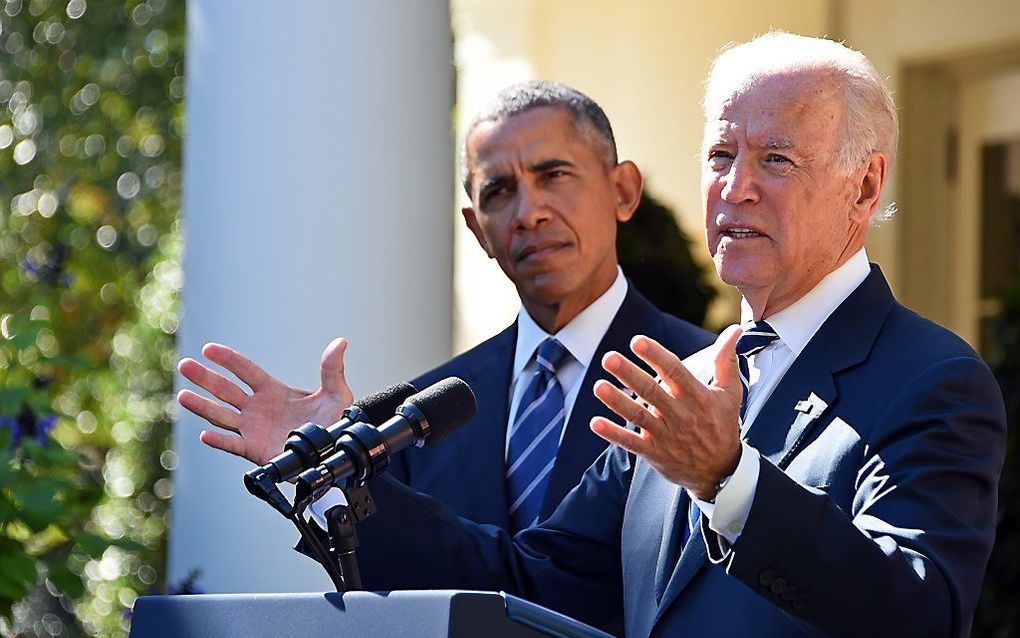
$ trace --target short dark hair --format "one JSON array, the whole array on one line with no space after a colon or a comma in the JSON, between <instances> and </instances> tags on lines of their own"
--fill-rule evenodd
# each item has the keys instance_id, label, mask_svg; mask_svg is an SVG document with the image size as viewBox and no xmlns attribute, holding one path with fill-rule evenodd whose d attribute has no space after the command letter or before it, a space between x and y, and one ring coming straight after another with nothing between
<instances>
[{"instance_id":1,"label":"short dark hair","mask_svg":"<svg viewBox=\"0 0 1020 638\"><path fill-rule=\"evenodd\" d=\"M476 115L468 128L462 148L460 167L464 188L470 198L471 175L468 167L467 140L473 130L480 124L487 122L497 122L539 107L555 107L565 109L570 116L575 128L601 158L607 169L618 164L616 144L611 125L603 109L590 97L564 84L547 81L528 81L509 86L500 91L491 103Z\"/></svg>"}]
</instances>

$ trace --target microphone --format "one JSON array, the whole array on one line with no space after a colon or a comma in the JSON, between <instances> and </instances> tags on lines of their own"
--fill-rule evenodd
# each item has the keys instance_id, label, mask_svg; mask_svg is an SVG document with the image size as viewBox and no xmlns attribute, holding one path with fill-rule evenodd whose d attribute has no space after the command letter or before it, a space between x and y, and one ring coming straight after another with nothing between
<instances>
[{"instance_id":1,"label":"microphone","mask_svg":"<svg viewBox=\"0 0 1020 638\"><path fill-rule=\"evenodd\" d=\"M307 503L322 495L337 482L350 477L362 483L384 472L392 454L410 446L420 447L437 442L473 418L476 410L476 399L468 384L457 377L448 377L410 397L396 409L394 416L377 428L365 422L355 423L343 431L336 444L337 451L319 466L305 471L298 476L295 486L295 503Z\"/></svg>"},{"instance_id":2,"label":"microphone","mask_svg":"<svg viewBox=\"0 0 1020 638\"><path fill-rule=\"evenodd\" d=\"M410 383L398 383L366 397L347 408L339 421L325 428L313 423L307 423L292 432L285 445L285 451L265 464L244 474L244 482L249 492L262 498L268 485L290 480L309 467L314 467L334 451L337 441L345 429L358 422L379 423L389 418L403 401L412 395L416 390Z\"/></svg>"}]
</instances>

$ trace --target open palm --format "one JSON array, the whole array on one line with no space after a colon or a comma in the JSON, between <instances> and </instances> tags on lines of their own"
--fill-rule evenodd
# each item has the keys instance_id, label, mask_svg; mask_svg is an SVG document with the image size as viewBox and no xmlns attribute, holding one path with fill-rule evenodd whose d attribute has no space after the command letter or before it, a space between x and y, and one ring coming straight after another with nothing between
<instances>
[{"instance_id":1,"label":"open palm","mask_svg":"<svg viewBox=\"0 0 1020 638\"><path fill-rule=\"evenodd\" d=\"M321 385L318 390L310 391L289 386L271 376L247 357L222 344L211 343L204 346L202 352L205 358L230 372L250 389L250 393L237 384L198 361L186 357L179 362L178 369L183 376L218 399L221 403L187 389L181 390L176 397L180 405L224 432L216 430L203 430L199 439L207 445L239 456L261 465L281 452L289 432L308 421L326 426L338 420L354 398L345 380L343 358L348 341L338 337L327 346L321 359Z\"/></svg>"}]
</instances>

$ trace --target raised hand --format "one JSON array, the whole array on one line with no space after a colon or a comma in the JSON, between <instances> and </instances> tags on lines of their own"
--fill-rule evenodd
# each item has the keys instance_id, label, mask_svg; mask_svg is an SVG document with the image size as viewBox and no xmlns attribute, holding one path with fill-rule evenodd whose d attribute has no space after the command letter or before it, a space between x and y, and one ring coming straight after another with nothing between
<instances>
[{"instance_id":1,"label":"raised hand","mask_svg":"<svg viewBox=\"0 0 1020 638\"><path fill-rule=\"evenodd\" d=\"M606 353L602 366L638 396L634 399L607 381L599 381L594 388L596 396L614 412L638 427L640 431L626 429L602 417L593 418L590 427L599 436L642 457L665 478L686 488L697 498L708 500L715 498L717 483L734 472L740 458L739 413L742 393L734 347L741 330L735 325L719 336L715 365L715 382L707 387L690 374L678 357L650 338L638 335L631 341L631 350L658 374L660 382L618 352Z\"/></svg>"},{"instance_id":2,"label":"raised hand","mask_svg":"<svg viewBox=\"0 0 1020 638\"><path fill-rule=\"evenodd\" d=\"M250 394L237 384L194 359L186 358L179 361L178 370L185 377L220 400L223 404L186 389L180 391L176 397L180 405L225 432L205 430L200 433L200 440L207 445L239 456L261 465L281 452L289 431L309 421L326 426L340 419L343 411L353 402L353 396L345 380L343 356L348 344L347 339L337 338L327 346L321 359L321 387L314 392L289 386L272 377L251 360L227 346L215 343L204 345L202 352L204 357L235 375L250 389Z\"/></svg>"}]
</instances>

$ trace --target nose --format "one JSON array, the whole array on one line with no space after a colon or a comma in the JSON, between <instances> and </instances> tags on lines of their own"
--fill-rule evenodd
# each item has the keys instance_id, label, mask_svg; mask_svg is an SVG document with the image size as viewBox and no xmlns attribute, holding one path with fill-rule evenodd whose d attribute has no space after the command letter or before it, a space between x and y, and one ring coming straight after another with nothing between
<instances>
[{"instance_id":1,"label":"nose","mask_svg":"<svg viewBox=\"0 0 1020 638\"><path fill-rule=\"evenodd\" d=\"M518 199L515 218L518 227L528 230L532 230L549 218L551 214L548 200L546 195L541 189L526 185L518 188Z\"/></svg>"},{"instance_id":2,"label":"nose","mask_svg":"<svg viewBox=\"0 0 1020 638\"><path fill-rule=\"evenodd\" d=\"M745 203L756 203L759 199L760 195L752 163L745 159L738 157L729 165L729 170L721 176L722 188L720 195L724 201L734 204Z\"/></svg>"}]
</instances>

